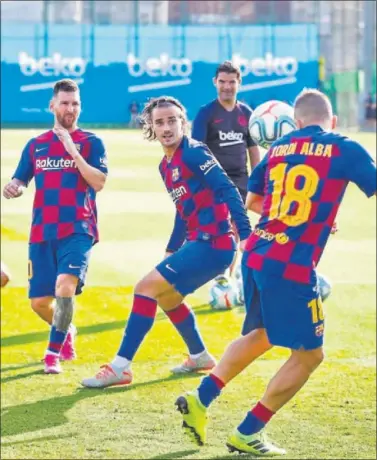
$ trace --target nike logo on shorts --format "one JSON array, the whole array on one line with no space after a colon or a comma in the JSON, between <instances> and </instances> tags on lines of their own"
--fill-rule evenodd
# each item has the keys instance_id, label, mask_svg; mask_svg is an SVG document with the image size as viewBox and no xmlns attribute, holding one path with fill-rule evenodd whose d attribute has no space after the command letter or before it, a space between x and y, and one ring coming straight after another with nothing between
<instances>
[{"instance_id":1,"label":"nike logo on shorts","mask_svg":"<svg viewBox=\"0 0 377 460\"><path fill-rule=\"evenodd\" d=\"M69 268L74 269L82 268L79 266L74 266L70 264L69 263Z\"/></svg>"},{"instance_id":2,"label":"nike logo on shorts","mask_svg":"<svg viewBox=\"0 0 377 460\"><path fill-rule=\"evenodd\" d=\"M166 268L171 271L175 273L178 273L168 264L166 264Z\"/></svg>"}]
</instances>

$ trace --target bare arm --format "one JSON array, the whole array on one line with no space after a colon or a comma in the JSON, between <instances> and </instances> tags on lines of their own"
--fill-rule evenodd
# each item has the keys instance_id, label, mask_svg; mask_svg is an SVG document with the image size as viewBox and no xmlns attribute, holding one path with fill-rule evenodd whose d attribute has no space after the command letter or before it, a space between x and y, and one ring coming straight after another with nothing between
<instances>
[{"instance_id":1,"label":"bare arm","mask_svg":"<svg viewBox=\"0 0 377 460\"><path fill-rule=\"evenodd\" d=\"M246 200L246 208L260 215L262 214L263 208L263 203L264 197L260 195L250 192L248 192Z\"/></svg>"},{"instance_id":2,"label":"bare arm","mask_svg":"<svg viewBox=\"0 0 377 460\"><path fill-rule=\"evenodd\" d=\"M72 157L75 161L76 165L85 181L97 192L101 191L105 185L106 179L106 175L102 172L87 163L86 161L77 150L75 146L76 155L70 153Z\"/></svg>"}]
</instances>

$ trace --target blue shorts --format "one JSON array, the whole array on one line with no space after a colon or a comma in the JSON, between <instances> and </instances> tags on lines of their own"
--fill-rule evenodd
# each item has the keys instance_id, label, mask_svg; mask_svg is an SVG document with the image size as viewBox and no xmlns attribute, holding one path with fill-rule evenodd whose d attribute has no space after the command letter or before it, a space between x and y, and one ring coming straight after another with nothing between
<instances>
[{"instance_id":1,"label":"blue shorts","mask_svg":"<svg viewBox=\"0 0 377 460\"><path fill-rule=\"evenodd\" d=\"M231 264L236 253L236 247L234 237L227 235L231 249L219 249L210 241L191 241L187 242L175 253L163 260L156 268L163 277L183 296L190 294L226 270Z\"/></svg>"},{"instance_id":2,"label":"blue shorts","mask_svg":"<svg viewBox=\"0 0 377 460\"><path fill-rule=\"evenodd\" d=\"M299 283L249 268L243 262L242 267L246 314L242 330L242 336L258 328L265 328L270 344L296 350L300 349L311 350L323 346L324 322L322 304L316 285L316 278L309 284Z\"/></svg>"},{"instance_id":3,"label":"blue shorts","mask_svg":"<svg viewBox=\"0 0 377 460\"><path fill-rule=\"evenodd\" d=\"M51 240L39 243L33 243L29 244L29 298L49 296L55 297L55 286L58 275L63 274L70 274L78 277L79 280L76 291L76 295L80 294L84 285L86 276L91 249L94 241L93 237L87 234L73 234L65 238Z\"/></svg>"}]
</instances>

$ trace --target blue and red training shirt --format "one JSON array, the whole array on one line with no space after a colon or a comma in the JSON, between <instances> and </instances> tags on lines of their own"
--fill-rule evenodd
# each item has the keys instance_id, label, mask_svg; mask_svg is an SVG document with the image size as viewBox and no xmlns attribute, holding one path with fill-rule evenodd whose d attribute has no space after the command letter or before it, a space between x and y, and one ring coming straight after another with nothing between
<instances>
[{"instance_id":1,"label":"blue and red training shirt","mask_svg":"<svg viewBox=\"0 0 377 460\"><path fill-rule=\"evenodd\" d=\"M232 232L231 219L233 219L238 230L241 240L246 239L251 231L250 223L245 210L240 194L216 159L206 145L187 137L183 137L182 142L170 160L165 155L159 166L161 175L168 192L177 208L174 228L167 249L173 252L180 248L185 239L189 241L194 240L213 240L218 237Z\"/></svg>"},{"instance_id":2,"label":"blue and red training shirt","mask_svg":"<svg viewBox=\"0 0 377 460\"><path fill-rule=\"evenodd\" d=\"M18 165L13 177L28 185L34 176L35 183L35 193L33 206L30 239L30 243L40 243L48 240L64 238L74 233L85 233L93 236L95 243L99 239L97 224L96 193L87 183L81 175L70 155L65 151L65 147L52 130L50 130L30 140L25 147ZM104 145L101 139L91 132L76 129L71 135L72 139L81 155L91 165L107 175L107 159Z\"/></svg>"},{"instance_id":3,"label":"blue and red training shirt","mask_svg":"<svg viewBox=\"0 0 377 460\"><path fill-rule=\"evenodd\" d=\"M290 133L273 144L262 161L254 170L249 179L248 190L264 197L262 215L249 238L246 247L246 262L249 267L271 273L296 282L309 283L314 269L318 264L328 239L341 202L349 182L353 182L369 197L376 193L376 165L374 160L360 144L344 136L331 132L326 132L319 126L313 125Z\"/></svg>"}]
</instances>

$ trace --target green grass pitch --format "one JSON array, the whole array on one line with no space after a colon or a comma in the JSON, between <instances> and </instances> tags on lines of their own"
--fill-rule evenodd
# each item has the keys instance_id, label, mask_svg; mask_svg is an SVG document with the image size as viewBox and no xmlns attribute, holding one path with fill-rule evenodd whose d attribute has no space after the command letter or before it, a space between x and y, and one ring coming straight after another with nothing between
<instances>
[{"instance_id":1,"label":"green grass pitch","mask_svg":"<svg viewBox=\"0 0 377 460\"><path fill-rule=\"evenodd\" d=\"M100 243L94 248L85 291L77 300L75 319L79 332L77 339L78 360L64 364L64 374L43 376L41 363L48 336L48 327L31 311L27 297L27 240L29 231L33 186L23 197L13 201L1 200L1 257L11 270L13 277L8 287L1 291L1 458L68 459L101 458L148 459L235 458L227 453L225 442L228 435L261 396L268 381L287 356L287 350L276 348L252 365L225 389L222 396L211 408L208 445L199 450L183 438L180 426L181 420L174 407L175 396L197 386L202 376L173 378L168 370L184 358L185 346L162 312L136 357L134 365L134 384L127 388L112 388L105 390L81 389L80 380L93 374L116 353L130 309L133 284L160 260L172 227L174 210L156 169L162 155L158 145L144 142L139 131L99 131L108 149L110 174L106 187L98 196ZM354 186L350 184L338 218L339 232L331 238L318 270L333 281L333 294L326 303L325 361L302 391L271 421L268 432L272 439L288 450L288 458L347 459L376 458L376 360L376 247L375 243L376 221L375 198L368 199ZM196 313L200 328L210 351L219 358L229 342L239 334L243 318L242 308L226 312L212 312L206 303L208 287L204 287L188 298ZM11 176L25 142L40 130L3 130L1 138L1 187ZM376 135L355 133L350 136L359 140L371 151L375 150Z\"/></svg>"}]
</instances>

